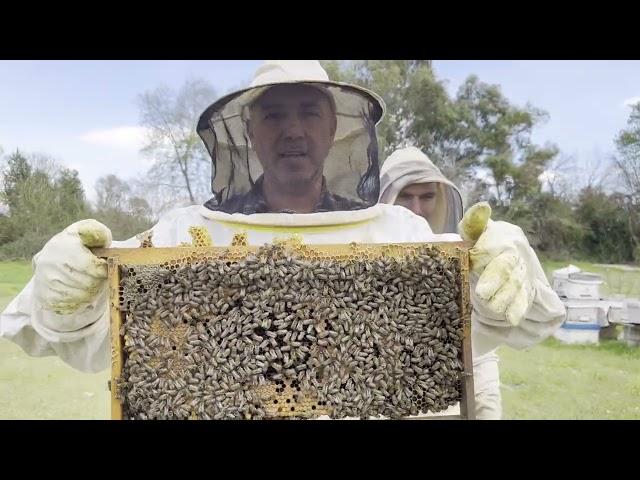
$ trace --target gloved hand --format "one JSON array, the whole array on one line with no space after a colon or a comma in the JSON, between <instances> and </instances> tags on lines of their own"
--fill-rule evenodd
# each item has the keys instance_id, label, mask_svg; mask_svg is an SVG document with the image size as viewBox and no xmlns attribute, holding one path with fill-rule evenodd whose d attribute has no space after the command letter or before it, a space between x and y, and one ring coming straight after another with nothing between
<instances>
[{"instance_id":1,"label":"gloved hand","mask_svg":"<svg viewBox=\"0 0 640 480\"><path fill-rule=\"evenodd\" d=\"M534 291L526 263L517 249L518 244L528 246L528 241L520 228L507 222L490 220L491 208L487 202L481 202L471 207L466 213L458 226L459 233L465 241L475 242L469 252L471 273L479 276L471 300L479 303L478 307L487 315L497 319L505 319L512 325L517 325L523 320L533 301Z\"/></svg>"},{"instance_id":2,"label":"gloved hand","mask_svg":"<svg viewBox=\"0 0 640 480\"><path fill-rule=\"evenodd\" d=\"M111 230L95 220L90 219L76 222L51 238L33 259L34 275L34 296L42 307L61 315L67 315L75 313L83 306L90 304L106 284L107 272L107 262L93 255L88 247L108 247L112 240Z\"/></svg>"}]
</instances>

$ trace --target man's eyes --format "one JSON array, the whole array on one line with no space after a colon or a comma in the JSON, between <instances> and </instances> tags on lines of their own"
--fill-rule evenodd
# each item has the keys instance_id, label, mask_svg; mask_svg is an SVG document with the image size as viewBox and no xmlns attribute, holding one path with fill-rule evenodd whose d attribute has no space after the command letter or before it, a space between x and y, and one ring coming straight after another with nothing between
<instances>
[{"instance_id":1,"label":"man's eyes","mask_svg":"<svg viewBox=\"0 0 640 480\"><path fill-rule=\"evenodd\" d=\"M397 198L398 200L403 201L410 201L413 197L414 199L415 195L403 194L399 194ZM421 200L430 200L435 198L437 194L433 193L429 193L419 196L420 201Z\"/></svg>"},{"instance_id":2,"label":"man's eyes","mask_svg":"<svg viewBox=\"0 0 640 480\"><path fill-rule=\"evenodd\" d=\"M264 114L264 119L269 120L281 120L285 118L287 114L284 112L275 111L271 111ZM301 112L301 116L305 118L316 118L320 117L320 112L313 110L308 110Z\"/></svg>"},{"instance_id":3,"label":"man's eyes","mask_svg":"<svg viewBox=\"0 0 640 480\"><path fill-rule=\"evenodd\" d=\"M264 116L265 119L270 120L278 120L283 118L284 117L284 113L282 112L269 112L264 115Z\"/></svg>"}]
</instances>

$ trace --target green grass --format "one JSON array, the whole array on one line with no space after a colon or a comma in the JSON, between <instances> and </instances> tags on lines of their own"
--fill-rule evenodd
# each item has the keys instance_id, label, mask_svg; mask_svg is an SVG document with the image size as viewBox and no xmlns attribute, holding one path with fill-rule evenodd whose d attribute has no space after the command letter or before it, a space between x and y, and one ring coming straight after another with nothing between
<instances>
[{"instance_id":1,"label":"green grass","mask_svg":"<svg viewBox=\"0 0 640 480\"><path fill-rule=\"evenodd\" d=\"M97 374L86 374L73 369L56 357L33 358L25 354L20 347L4 339L0 339L0 419L109 419L109 393L107 389L108 371ZM0 309L4 309L29 280L32 274L30 262L6 262L0 264Z\"/></svg>"},{"instance_id":2,"label":"green grass","mask_svg":"<svg viewBox=\"0 0 640 480\"><path fill-rule=\"evenodd\" d=\"M554 339L550 339L526 351L516 351L506 347L500 347L500 365L505 419L640 419L640 349L629 348L615 341L606 341L597 346L574 346L562 345ZM109 393L107 389L108 371L97 374L85 374L72 369L56 357L33 358L28 356L17 346L0 338L0 419L109 419ZM640 271L626 272L579 262L544 262L546 272L572 263L588 271L606 274L612 293L623 293L640 297ZM31 276L31 268L28 262L0 263L0 308L4 308L21 289Z\"/></svg>"},{"instance_id":3,"label":"green grass","mask_svg":"<svg viewBox=\"0 0 640 480\"><path fill-rule=\"evenodd\" d=\"M504 413L504 418L515 419L640 419L640 348L627 347L616 340L604 340L598 345L565 345L552 338L526 351L516 351L507 347L501 347L499 351ZM586 271L602 275L605 282L601 288L602 295L619 294L640 299L640 268L631 269L613 265L598 265L586 262L574 261L559 262L542 260L543 267L550 281L552 271L572 264Z\"/></svg>"},{"instance_id":4,"label":"green grass","mask_svg":"<svg viewBox=\"0 0 640 480\"><path fill-rule=\"evenodd\" d=\"M56 357L33 358L28 356L16 345L4 339L0 339L0 419L108 419L110 414L110 397L107 389L108 371L97 374L89 374L76 371Z\"/></svg>"},{"instance_id":5,"label":"green grass","mask_svg":"<svg viewBox=\"0 0 640 480\"><path fill-rule=\"evenodd\" d=\"M564 345L552 338L526 351L516 351L504 346L499 349L504 415L508 419L640 419L640 348L627 347L614 340L602 341L599 346L575 345Z\"/></svg>"},{"instance_id":6,"label":"green grass","mask_svg":"<svg viewBox=\"0 0 640 480\"><path fill-rule=\"evenodd\" d=\"M32 276L32 271L30 262L4 262L0 264L0 308L4 309L12 299L17 295Z\"/></svg>"}]
</instances>

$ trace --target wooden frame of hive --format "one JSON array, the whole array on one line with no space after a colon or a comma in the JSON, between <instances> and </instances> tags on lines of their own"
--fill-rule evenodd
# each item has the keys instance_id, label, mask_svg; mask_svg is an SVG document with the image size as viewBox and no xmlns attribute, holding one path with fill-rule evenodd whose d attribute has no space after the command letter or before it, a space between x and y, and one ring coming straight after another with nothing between
<instances>
[{"instance_id":1,"label":"wooden frame of hive","mask_svg":"<svg viewBox=\"0 0 640 480\"><path fill-rule=\"evenodd\" d=\"M209 258L237 261L258 250L257 246L233 245L228 247L200 247L186 246L167 248L144 247L139 248L95 249L94 254L107 260L110 295L111 379L110 383L111 399L111 418L115 420L123 420L123 407L117 393L117 387L124 365L124 340L120 333L122 322L120 306L120 265L148 265L161 264L169 262L192 263ZM291 245L295 251L308 255L310 251L317 258L331 258L342 260L362 255L363 250L367 252L369 258L379 256L403 256L413 248L427 245L435 247L448 256L458 258L460 263L461 281L461 316L463 323L463 342L461 354L461 360L463 367L461 387L460 415L438 415L418 418L422 419L475 419L475 409L471 341L471 309L469 291L469 265L468 244L464 242L448 242L446 243L414 244L410 243L394 244L359 244L323 245Z\"/></svg>"}]
</instances>

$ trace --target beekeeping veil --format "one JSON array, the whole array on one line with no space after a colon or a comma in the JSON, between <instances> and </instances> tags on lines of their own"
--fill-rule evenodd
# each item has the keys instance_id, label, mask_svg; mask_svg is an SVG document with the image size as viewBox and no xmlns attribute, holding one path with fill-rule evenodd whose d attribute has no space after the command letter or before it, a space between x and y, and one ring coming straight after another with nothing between
<instances>
[{"instance_id":1,"label":"beekeeping veil","mask_svg":"<svg viewBox=\"0 0 640 480\"><path fill-rule=\"evenodd\" d=\"M433 217L428 221L434 233L456 233L458 223L463 217L463 203L461 194L456 185L446 178L430 159L421 151L413 146L394 151L384 162L381 169L380 203L394 204L400 192L406 187L413 184L430 183L437 183L436 200L436 207Z\"/></svg>"},{"instance_id":2,"label":"beekeeping veil","mask_svg":"<svg viewBox=\"0 0 640 480\"><path fill-rule=\"evenodd\" d=\"M249 192L264 171L251 145L246 127L249 106L271 87L284 84L304 84L318 88L328 96L336 113L337 125L334 143L324 163L325 186L330 193L348 199L349 209L363 209L377 204L379 192L379 169L377 140L375 127L384 114L384 102L375 93L351 84L330 81L327 74L318 61L267 61L257 70L249 87L222 97L206 109L199 119L197 130L212 159L211 182L213 197L206 205L209 209L235 214L232 200Z\"/></svg>"}]
</instances>

